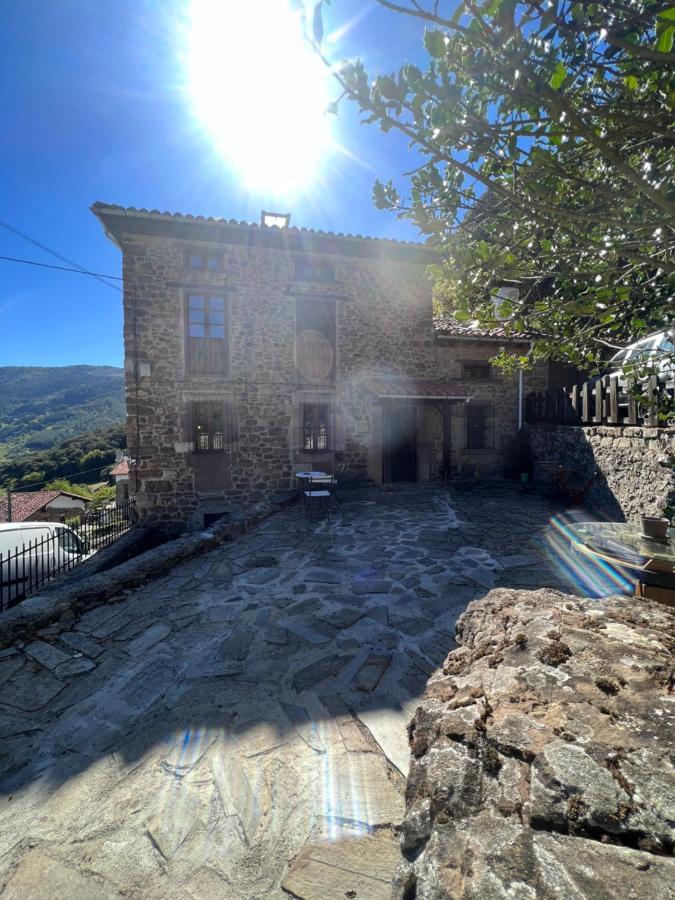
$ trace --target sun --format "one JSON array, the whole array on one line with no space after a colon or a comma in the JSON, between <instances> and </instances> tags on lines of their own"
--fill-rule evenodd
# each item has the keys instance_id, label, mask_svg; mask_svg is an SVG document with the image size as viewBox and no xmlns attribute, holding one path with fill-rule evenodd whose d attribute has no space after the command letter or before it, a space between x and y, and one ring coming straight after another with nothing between
<instances>
[{"instance_id":1,"label":"sun","mask_svg":"<svg viewBox=\"0 0 675 900\"><path fill-rule=\"evenodd\" d=\"M330 73L305 38L305 25L298 3L285 0L192 0L185 42L185 64L190 100L196 120L246 188L282 198L311 187L327 161L331 147L331 117L326 115L332 87Z\"/></svg>"}]
</instances>

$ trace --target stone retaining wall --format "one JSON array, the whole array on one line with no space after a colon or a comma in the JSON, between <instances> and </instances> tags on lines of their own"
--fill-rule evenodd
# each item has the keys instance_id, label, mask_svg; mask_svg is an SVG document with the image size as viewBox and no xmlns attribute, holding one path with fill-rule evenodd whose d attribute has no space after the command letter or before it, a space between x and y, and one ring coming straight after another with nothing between
<instances>
[{"instance_id":1,"label":"stone retaining wall","mask_svg":"<svg viewBox=\"0 0 675 900\"><path fill-rule=\"evenodd\" d=\"M449 654L442 670L432 676L409 729L412 757L401 842L404 858L395 878L394 900L430 900L476 898L601 898L636 897L657 900L675 883L675 863L671 857L675 832L675 771L669 756L674 738L671 693L674 614L664 606L631 598L581 599L550 590L530 592L498 589L470 605L456 627L461 646Z\"/></svg>"},{"instance_id":2,"label":"stone retaining wall","mask_svg":"<svg viewBox=\"0 0 675 900\"><path fill-rule=\"evenodd\" d=\"M675 428L658 428L601 426L585 427L540 425L528 427L530 442L537 461L552 460L559 464L579 471L578 482L583 484L593 477L593 483L585 499L586 505L613 519L637 520L641 514L675 516ZM540 469L534 474L542 479L549 478Z\"/></svg>"},{"instance_id":3,"label":"stone retaining wall","mask_svg":"<svg viewBox=\"0 0 675 900\"><path fill-rule=\"evenodd\" d=\"M205 552L236 535L244 533L256 524L295 500L294 494L250 511L229 517L200 532L186 535L163 543L109 568L115 560L114 551L120 552L120 548L112 547L86 562L67 577L50 585L40 592L0 615L0 649L35 633L37 629L54 628L58 631L58 620L62 618L68 622L74 618L73 611L79 612L99 604L123 599L126 592L164 574L180 562ZM141 540L149 541L149 530L139 529ZM135 529L122 539L129 544L136 533Z\"/></svg>"}]
</instances>

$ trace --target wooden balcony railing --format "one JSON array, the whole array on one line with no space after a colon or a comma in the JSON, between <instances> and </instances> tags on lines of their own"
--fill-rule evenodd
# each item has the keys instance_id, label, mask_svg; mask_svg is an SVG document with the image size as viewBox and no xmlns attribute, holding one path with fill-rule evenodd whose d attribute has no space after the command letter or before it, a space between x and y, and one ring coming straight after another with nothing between
<instances>
[{"instance_id":1,"label":"wooden balcony railing","mask_svg":"<svg viewBox=\"0 0 675 900\"><path fill-rule=\"evenodd\" d=\"M640 381L629 380L623 386L616 377L607 376L567 389L532 392L525 398L525 419L528 424L641 426L655 427L671 425L675 412L675 378L665 382L653 376Z\"/></svg>"}]
</instances>

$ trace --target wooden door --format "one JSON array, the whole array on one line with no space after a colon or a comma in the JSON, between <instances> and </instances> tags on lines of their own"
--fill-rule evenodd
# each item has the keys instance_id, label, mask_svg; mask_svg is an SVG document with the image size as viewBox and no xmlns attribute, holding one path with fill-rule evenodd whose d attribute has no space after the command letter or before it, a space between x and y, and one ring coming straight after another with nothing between
<instances>
[{"instance_id":1,"label":"wooden door","mask_svg":"<svg viewBox=\"0 0 675 900\"><path fill-rule=\"evenodd\" d=\"M389 421L389 452L391 471L391 481L417 481L417 418L415 404L405 404L394 405L390 408Z\"/></svg>"}]
</instances>

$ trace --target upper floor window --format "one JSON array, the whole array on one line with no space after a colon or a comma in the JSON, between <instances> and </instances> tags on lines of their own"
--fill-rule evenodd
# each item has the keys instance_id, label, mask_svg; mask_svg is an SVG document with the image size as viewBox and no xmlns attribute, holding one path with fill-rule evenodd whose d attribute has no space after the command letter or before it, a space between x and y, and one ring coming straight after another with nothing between
<instances>
[{"instance_id":1,"label":"upper floor window","mask_svg":"<svg viewBox=\"0 0 675 900\"><path fill-rule=\"evenodd\" d=\"M295 259L295 280L327 283L331 283L335 281L335 270L333 264L323 259L303 256Z\"/></svg>"},{"instance_id":2,"label":"upper floor window","mask_svg":"<svg viewBox=\"0 0 675 900\"><path fill-rule=\"evenodd\" d=\"M199 270L220 271L222 267L222 256L219 254L195 253L187 252L185 258L186 265L191 269Z\"/></svg>"},{"instance_id":3,"label":"upper floor window","mask_svg":"<svg viewBox=\"0 0 675 900\"><path fill-rule=\"evenodd\" d=\"M492 405L475 403L471 402L466 407L466 449L473 450L486 450L494 447L494 413Z\"/></svg>"},{"instance_id":4,"label":"upper floor window","mask_svg":"<svg viewBox=\"0 0 675 900\"><path fill-rule=\"evenodd\" d=\"M298 373L302 378L312 381L322 381L331 380L335 377L336 359L336 312L335 301L320 299L297 299L296 304L296 354Z\"/></svg>"},{"instance_id":5,"label":"upper floor window","mask_svg":"<svg viewBox=\"0 0 675 900\"><path fill-rule=\"evenodd\" d=\"M489 380L492 376L492 365L487 361L464 361L462 364L462 377L467 379L478 380Z\"/></svg>"},{"instance_id":6,"label":"upper floor window","mask_svg":"<svg viewBox=\"0 0 675 900\"><path fill-rule=\"evenodd\" d=\"M228 360L227 319L227 308L225 298L221 296L214 296L189 293L186 298L186 334L187 338L186 355L188 372L195 374L218 374L226 372Z\"/></svg>"}]
</instances>

